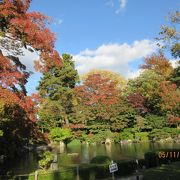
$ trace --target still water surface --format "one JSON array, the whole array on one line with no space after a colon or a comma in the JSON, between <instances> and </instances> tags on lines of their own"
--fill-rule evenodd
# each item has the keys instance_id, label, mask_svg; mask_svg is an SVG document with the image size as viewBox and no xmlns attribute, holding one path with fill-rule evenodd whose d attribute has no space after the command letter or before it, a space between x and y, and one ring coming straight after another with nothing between
<instances>
[{"instance_id":1,"label":"still water surface","mask_svg":"<svg viewBox=\"0 0 180 180\"><path fill-rule=\"evenodd\" d=\"M170 143L163 144L161 143L135 143L131 144L112 144L111 146L107 146L103 144L93 145L85 145L85 144L73 146L68 146L65 148L63 153L59 153L60 150L58 148L52 152L58 156L58 164L59 166L63 166L77 164L90 163L91 159L96 156L100 155L104 155L108 156L114 161L120 161L140 159L144 158L144 153L151 151L165 149L180 149L180 144ZM28 173L33 172L38 168L38 164L36 156L31 153L30 152L27 156L21 159L16 162L9 162L10 165L6 166L6 169L8 169L12 171L16 174L24 174Z\"/></svg>"}]
</instances>

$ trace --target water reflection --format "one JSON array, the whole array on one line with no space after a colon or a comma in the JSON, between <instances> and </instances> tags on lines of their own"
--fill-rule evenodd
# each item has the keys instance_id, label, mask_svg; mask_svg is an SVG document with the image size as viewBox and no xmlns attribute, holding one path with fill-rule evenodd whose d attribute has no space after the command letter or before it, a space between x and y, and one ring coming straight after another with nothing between
<instances>
[{"instance_id":1,"label":"water reflection","mask_svg":"<svg viewBox=\"0 0 180 180\"><path fill-rule=\"evenodd\" d=\"M95 157L95 156L102 155L108 156L114 161L129 160L133 160L137 159L144 158L144 153L151 151L165 149L180 149L180 144L168 143L165 144L161 143L139 143L135 144L131 143L132 144L126 143L128 144L112 144L108 146L103 144L89 145L86 144L70 146L64 147L63 153L60 153L59 146L53 151L58 157L58 167L65 166L67 166L75 164L84 164L90 163L91 159ZM36 156L31 153L29 153L26 157L16 162L10 162L12 168L10 169L16 173L21 173L23 174L35 171L38 167L37 159ZM10 166L6 165L5 164L5 168L10 168Z\"/></svg>"},{"instance_id":2,"label":"water reflection","mask_svg":"<svg viewBox=\"0 0 180 180\"><path fill-rule=\"evenodd\" d=\"M99 144L95 145L88 145L84 144L76 146L72 146L67 148L67 155L66 153L67 157L69 153L78 153L78 158L74 156L71 156L72 163L74 164L89 163L92 158L99 155L104 155L109 156L112 160L116 161L117 160L128 160L144 158L144 154L147 152L156 150L165 149L170 149L175 148L179 149L180 148L180 144L168 143L164 144L158 143L129 143L125 144L120 144L104 145ZM61 155L62 154L58 155L61 156Z\"/></svg>"}]
</instances>

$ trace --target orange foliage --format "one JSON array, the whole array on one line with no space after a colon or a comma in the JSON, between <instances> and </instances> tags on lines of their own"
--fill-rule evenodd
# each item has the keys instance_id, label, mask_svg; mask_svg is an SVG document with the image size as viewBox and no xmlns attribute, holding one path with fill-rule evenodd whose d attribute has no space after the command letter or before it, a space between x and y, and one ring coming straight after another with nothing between
<instances>
[{"instance_id":1,"label":"orange foliage","mask_svg":"<svg viewBox=\"0 0 180 180\"><path fill-rule=\"evenodd\" d=\"M161 105L162 109L169 110L173 110L173 109L178 107L180 103L180 91L177 89L176 84L172 84L169 82L165 81L160 84L159 93L160 97L162 98L162 102Z\"/></svg>"},{"instance_id":2,"label":"orange foliage","mask_svg":"<svg viewBox=\"0 0 180 180\"><path fill-rule=\"evenodd\" d=\"M42 72L48 71L52 67L61 65L61 60L60 56L57 51L54 50L55 35L50 30L46 28L46 24L51 20L46 16L38 12L27 12L32 0L4 0L0 2L0 31L1 35L12 41L16 41L20 42L26 49L28 45L40 53L40 60L36 64L36 69ZM26 96L26 92L25 85L30 74L26 70L25 66L21 63L17 57L5 57L0 50L0 99L3 103L8 104L18 104L27 113L28 117L31 121L35 121L36 119L37 104L40 100L40 96L39 98L38 95Z\"/></svg>"},{"instance_id":3,"label":"orange foliage","mask_svg":"<svg viewBox=\"0 0 180 180\"><path fill-rule=\"evenodd\" d=\"M169 61L165 57L162 52L159 52L159 54L154 54L149 57L146 57L144 61L145 61L145 64L141 65L141 68L144 69L149 69L153 70L157 73L166 77L170 75L172 73L173 69Z\"/></svg>"},{"instance_id":4,"label":"orange foliage","mask_svg":"<svg viewBox=\"0 0 180 180\"><path fill-rule=\"evenodd\" d=\"M41 60L41 62L38 62L38 66L36 65L37 70L43 71L50 67L58 65L61 65L61 59L59 55L54 49L55 35L48 29L45 26L49 19L48 17L38 12L27 12L28 9L30 4L31 0L4 0L0 5L0 19L1 17L3 23L0 22L1 29L6 33L10 33L13 39L15 40L19 40L24 43L25 48L28 44L29 45L35 49L40 52Z\"/></svg>"},{"instance_id":5,"label":"orange foliage","mask_svg":"<svg viewBox=\"0 0 180 180\"><path fill-rule=\"evenodd\" d=\"M118 99L117 97L118 95L118 90L114 87L116 87L116 84L114 82L107 78L102 78L100 74L95 74L88 76L83 85L75 88L75 90L78 96L80 97L84 104L89 105L102 104L106 105L110 105L116 103Z\"/></svg>"}]
</instances>

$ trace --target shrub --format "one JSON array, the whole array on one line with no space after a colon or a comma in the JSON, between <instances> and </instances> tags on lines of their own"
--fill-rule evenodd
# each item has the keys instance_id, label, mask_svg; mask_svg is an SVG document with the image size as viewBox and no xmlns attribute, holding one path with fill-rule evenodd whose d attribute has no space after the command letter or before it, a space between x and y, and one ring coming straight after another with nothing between
<instances>
[{"instance_id":1,"label":"shrub","mask_svg":"<svg viewBox=\"0 0 180 180\"><path fill-rule=\"evenodd\" d=\"M160 129L166 126L167 122L166 123L166 118L162 116L159 116L152 114L148 115L145 117L145 119L146 125L152 127L150 128L154 129L157 128L155 129Z\"/></svg>"},{"instance_id":2,"label":"shrub","mask_svg":"<svg viewBox=\"0 0 180 180\"><path fill-rule=\"evenodd\" d=\"M120 132L119 139L122 140L134 140L135 136L135 134L136 130L133 128L126 128L128 129L124 129L123 132Z\"/></svg>"},{"instance_id":3,"label":"shrub","mask_svg":"<svg viewBox=\"0 0 180 180\"><path fill-rule=\"evenodd\" d=\"M149 140L148 136L148 132L138 132L140 133L135 133L135 139L141 141L148 141Z\"/></svg>"},{"instance_id":4,"label":"shrub","mask_svg":"<svg viewBox=\"0 0 180 180\"><path fill-rule=\"evenodd\" d=\"M165 139L170 137L174 138L178 138L178 137L180 134L180 129L174 128L164 128L162 129L156 129L152 130L149 134L149 139L154 141L156 140Z\"/></svg>"},{"instance_id":5,"label":"shrub","mask_svg":"<svg viewBox=\"0 0 180 180\"><path fill-rule=\"evenodd\" d=\"M106 139L107 138L112 138L113 134L110 130L103 130L105 131L100 131L96 134L94 134L93 139L94 142L98 142L99 143L103 141L103 143Z\"/></svg>"},{"instance_id":6,"label":"shrub","mask_svg":"<svg viewBox=\"0 0 180 180\"><path fill-rule=\"evenodd\" d=\"M58 142L63 141L67 144L71 139L72 138L72 134L70 129L64 128L59 128L57 127L55 128L50 131L50 135L51 139Z\"/></svg>"},{"instance_id":7,"label":"shrub","mask_svg":"<svg viewBox=\"0 0 180 180\"><path fill-rule=\"evenodd\" d=\"M69 144L68 142L68 146L74 146L81 145L81 141L77 139L72 140Z\"/></svg>"},{"instance_id":8,"label":"shrub","mask_svg":"<svg viewBox=\"0 0 180 180\"><path fill-rule=\"evenodd\" d=\"M46 151L44 152L38 156L42 159L39 160L39 164L40 168L44 169L48 169L50 167L51 161L52 163L54 156L53 158L53 154L49 151Z\"/></svg>"},{"instance_id":9,"label":"shrub","mask_svg":"<svg viewBox=\"0 0 180 180\"><path fill-rule=\"evenodd\" d=\"M107 156L100 155L95 157L91 160L90 164L91 163L100 164L110 164L111 162L111 158Z\"/></svg>"}]
</instances>

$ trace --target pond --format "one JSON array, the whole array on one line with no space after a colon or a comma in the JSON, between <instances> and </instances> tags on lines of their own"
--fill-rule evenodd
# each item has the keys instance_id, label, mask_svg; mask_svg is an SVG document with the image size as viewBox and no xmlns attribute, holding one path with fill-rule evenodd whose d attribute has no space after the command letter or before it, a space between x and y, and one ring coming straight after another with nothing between
<instances>
[{"instance_id":1,"label":"pond","mask_svg":"<svg viewBox=\"0 0 180 180\"><path fill-rule=\"evenodd\" d=\"M180 149L180 144L176 143L128 143L124 144L120 144L104 145L105 144L89 145L84 144L80 145L69 145L65 148L63 153L59 153L60 149L56 148L52 152L58 156L58 165L61 166L80 164L89 164L93 157L95 157L99 155L105 155L110 157L114 162L119 161L131 160L140 159L144 158L144 154L147 152L156 150L167 149ZM38 167L37 158L33 153L29 153L24 157L16 161L9 162L5 165L4 169L14 172L16 174L24 174L34 172Z\"/></svg>"}]
</instances>

